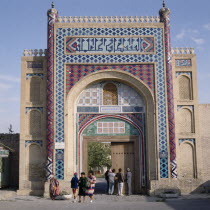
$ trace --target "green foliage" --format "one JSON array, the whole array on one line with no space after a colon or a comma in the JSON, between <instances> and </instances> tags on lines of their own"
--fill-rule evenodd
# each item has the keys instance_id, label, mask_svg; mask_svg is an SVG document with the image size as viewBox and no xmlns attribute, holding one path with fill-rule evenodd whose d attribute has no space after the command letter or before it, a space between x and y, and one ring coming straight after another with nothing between
<instances>
[{"instance_id":1,"label":"green foliage","mask_svg":"<svg viewBox=\"0 0 210 210\"><path fill-rule=\"evenodd\" d=\"M90 142L88 145L88 168L91 169L98 167L106 167L110 168L112 164L111 161L111 149L110 144L101 143L97 142Z\"/></svg>"}]
</instances>

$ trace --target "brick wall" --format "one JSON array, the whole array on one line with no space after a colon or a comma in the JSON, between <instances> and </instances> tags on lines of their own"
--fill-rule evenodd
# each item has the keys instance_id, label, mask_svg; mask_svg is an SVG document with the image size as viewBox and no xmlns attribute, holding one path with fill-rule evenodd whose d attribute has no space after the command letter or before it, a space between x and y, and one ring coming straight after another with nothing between
<instances>
[{"instance_id":1,"label":"brick wall","mask_svg":"<svg viewBox=\"0 0 210 210\"><path fill-rule=\"evenodd\" d=\"M10 162L11 160L10 169L10 187L17 188L18 188L19 178L19 134L0 134L0 143L4 144L5 146L9 147L15 151L13 152L11 152L10 155Z\"/></svg>"},{"instance_id":2,"label":"brick wall","mask_svg":"<svg viewBox=\"0 0 210 210\"><path fill-rule=\"evenodd\" d=\"M200 104L199 107L200 133L202 149L203 161L204 175L204 179L206 179L206 181L210 180L210 163L209 159L210 155L210 104Z\"/></svg>"}]
</instances>

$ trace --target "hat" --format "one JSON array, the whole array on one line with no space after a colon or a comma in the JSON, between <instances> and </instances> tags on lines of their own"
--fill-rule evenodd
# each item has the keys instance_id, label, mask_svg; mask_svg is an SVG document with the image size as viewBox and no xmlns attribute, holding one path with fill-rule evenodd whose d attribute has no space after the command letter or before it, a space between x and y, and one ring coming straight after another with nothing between
<instances>
[{"instance_id":1,"label":"hat","mask_svg":"<svg viewBox=\"0 0 210 210\"><path fill-rule=\"evenodd\" d=\"M75 171L74 176L77 176L79 174L76 172Z\"/></svg>"}]
</instances>

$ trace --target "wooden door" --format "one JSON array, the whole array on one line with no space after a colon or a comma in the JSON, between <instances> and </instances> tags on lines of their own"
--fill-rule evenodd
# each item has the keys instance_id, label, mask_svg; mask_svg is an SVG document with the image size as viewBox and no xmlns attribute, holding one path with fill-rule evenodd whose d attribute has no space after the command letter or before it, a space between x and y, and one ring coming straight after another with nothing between
<instances>
[{"instance_id":1,"label":"wooden door","mask_svg":"<svg viewBox=\"0 0 210 210\"><path fill-rule=\"evenodd\" d=\"M130 143L111 143L111 151L112 165L112 169L115 169L117 173L118 171L118 169L121 168L124 175L126 174L127 167L128 169L129 167L132 173L132 190L134 194L135 190L135 185L134 181L135 175L135 160L134 143L132 142L128 142ZM126 183L124 186L124 190L126 190Z\"/></svg>"}]
</instances>

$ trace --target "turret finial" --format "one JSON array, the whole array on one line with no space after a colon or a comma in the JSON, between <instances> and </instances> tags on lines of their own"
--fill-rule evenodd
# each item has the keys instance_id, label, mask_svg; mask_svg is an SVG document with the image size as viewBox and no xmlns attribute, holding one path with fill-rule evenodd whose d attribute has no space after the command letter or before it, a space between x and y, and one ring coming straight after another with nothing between
<instances>
[{"instance_id":1,"label":"turret finial","mask_svg":"<svg viewBox=\"0 0 210 210\"><path fill-rule=\"evenodd\" d=\"M165 0L163 0L163 8L165 8L166 7Z\"/></svg>"},{"instance_id":2,"label":"turret finial","mask_svg":"<svg viewBox=\"0 0 210 210\"><path fill-rule=\"evenodd\" d=\"M53 1L51 5L52 7L53 9L54 7L54 3Z\"/></svg>"}]
</instances>

